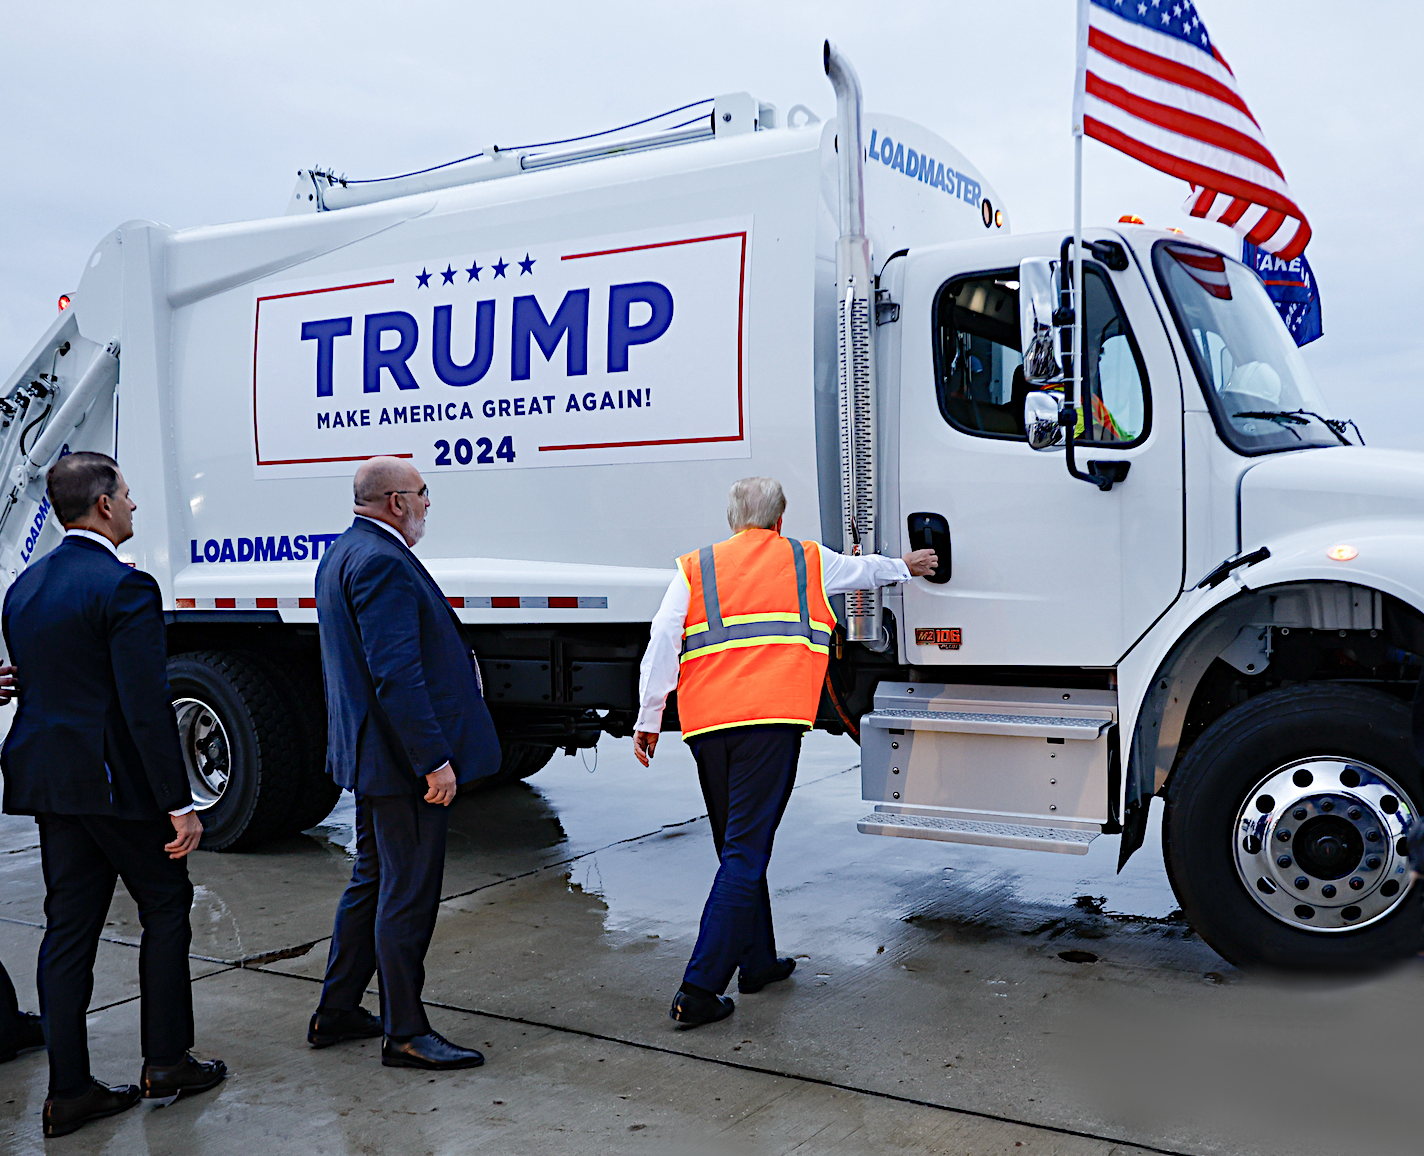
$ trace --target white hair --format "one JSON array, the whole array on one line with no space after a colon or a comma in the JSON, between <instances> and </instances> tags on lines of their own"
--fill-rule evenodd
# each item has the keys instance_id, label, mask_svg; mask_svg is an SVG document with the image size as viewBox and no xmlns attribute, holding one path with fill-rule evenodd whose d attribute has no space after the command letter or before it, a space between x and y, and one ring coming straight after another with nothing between
<instances>
[{"instance_id":1,"label":"white hair","mask_svg":"<svg viewBox=\"0 0 1424 1156\"><path fill-rule=\"evenodd\" d=\"M769 477L750 477L741 479L734 483L729 493L727 516L730 527L734 532L749 528L773 529L784 513L786 502L782 487L778 481Z\"/></svg>"}]
</instances>

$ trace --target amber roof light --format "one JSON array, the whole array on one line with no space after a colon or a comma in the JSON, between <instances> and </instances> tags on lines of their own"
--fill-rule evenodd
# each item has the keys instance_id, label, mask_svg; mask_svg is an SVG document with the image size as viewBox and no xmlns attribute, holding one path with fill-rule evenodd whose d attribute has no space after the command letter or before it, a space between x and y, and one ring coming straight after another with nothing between
<instances>
[{"instance_id":1,"label":"amber roof light","mask_svg":"<svg viewBox=\"0 0 1424 1156\"><path fill-rule=\"evenodd\" d=\"M1350 545L1342 544L1331 547L1327 552L1327 557L1333 560L1343 562L1352 561L1358 557L1358 550Z\"/></svg>"}]
</instances>

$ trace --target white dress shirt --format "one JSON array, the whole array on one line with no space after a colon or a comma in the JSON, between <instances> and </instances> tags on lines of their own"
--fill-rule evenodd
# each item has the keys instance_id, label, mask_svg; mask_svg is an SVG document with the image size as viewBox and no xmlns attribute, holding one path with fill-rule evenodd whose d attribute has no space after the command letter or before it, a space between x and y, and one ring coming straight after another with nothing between
<instances>
[{"instance_id":1,"label":"white dress shirt","mask_svg":"<svg viewBox=\"0 0 1424 1156\"><path fill-rule=\"evenodd\" d=\"M356 517L378 526L396 538L401 544L409 549L409 546L404 537L403 533L388 523L363 515L356 514Z\"/></svg>"},{"instance_id":2,"label":"white dress shirt","mask_svg":"<svg viewBox=\"0 0 1424 1156\"><path fill-rule=\"evenodd\" d=\"M673 579L651 624L649 643L640 668L640 712L634 730L653 733L659 732L667 697L678 685L683 631L690 602L690 588L680 572ZM822 560L822 582L827 597L907 581L912 578L903 559L879 555L845 556L822 547L819 552Z\"/></svg>"},{"instance_id":3,"label":"white dress shirt","mask_svg":"<svg viewBox=\"0 0 1424 1156\"><path fill-rule=\"evenodd\" d=\"M118 555L116 546L107 538L95 532L81 528L71 528L65 530L64 537L72 537L83 538L101 545L105 548L117 559ZM183 808L169 812L174 817L178 817L193 811L194 807L191 804Z\"/></svg>"}]
</instances>

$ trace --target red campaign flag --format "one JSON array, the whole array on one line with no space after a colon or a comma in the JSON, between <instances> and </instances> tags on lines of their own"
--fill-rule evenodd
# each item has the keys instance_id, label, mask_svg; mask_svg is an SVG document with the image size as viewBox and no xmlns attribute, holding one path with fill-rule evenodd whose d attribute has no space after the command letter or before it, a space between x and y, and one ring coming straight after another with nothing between
<instances>
[{"instance_id":1,"label":"red campaign flag","mask_svg":"<svg viewBox=\"0 0 1424 1156\"><path fill-rule=\"evenodd\" d=\"M1264 135L1239 92L1233 72L1213 44L1191 0L1089 0L1086 59L1080 70L1078 91L1084 133L1155 168L1188 181L1193 190L1183 209L1193 216L1228 225L1250 243L1289 262L1301 253L1312 235L1309 223L1291 197L1283 171L1266 145Z\"/></svg>"}]
</instances>

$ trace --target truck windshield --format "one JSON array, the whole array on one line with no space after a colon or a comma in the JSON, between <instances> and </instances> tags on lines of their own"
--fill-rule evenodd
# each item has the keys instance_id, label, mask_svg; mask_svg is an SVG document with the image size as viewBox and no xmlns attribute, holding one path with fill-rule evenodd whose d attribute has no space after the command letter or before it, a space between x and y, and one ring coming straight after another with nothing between
<instances>
[{"instance_id":1,"label":"truck windshield","mask_svg":"<svg viewBox=\"0 0 1424 1156\"><path fill-rule=\"evenodd\" d=\"M1210 250L1176 242L1159 242L1154 253L1154 265L1222 437L1234 450L1247 455L1341 443L1323 419L1328 416L1323 400L1299 352L1257 277L1245 266Z\"/></svg>"}]
</instances>

